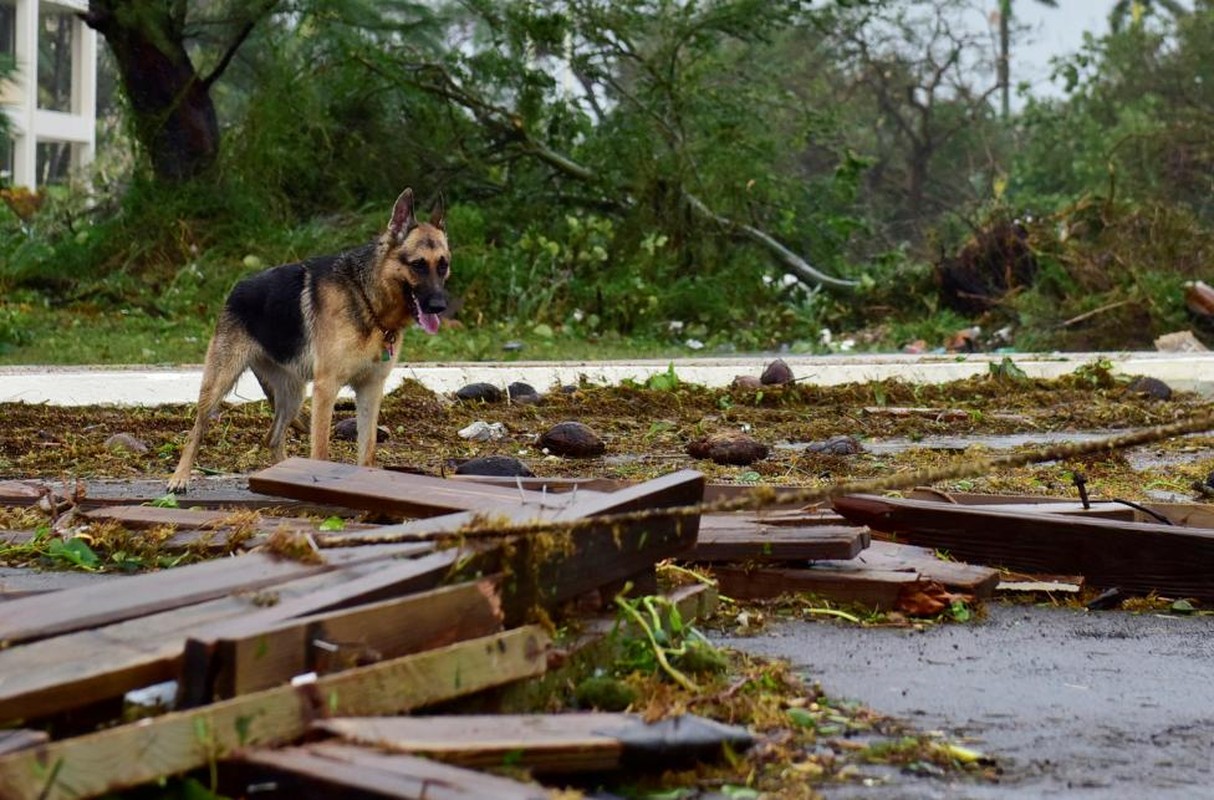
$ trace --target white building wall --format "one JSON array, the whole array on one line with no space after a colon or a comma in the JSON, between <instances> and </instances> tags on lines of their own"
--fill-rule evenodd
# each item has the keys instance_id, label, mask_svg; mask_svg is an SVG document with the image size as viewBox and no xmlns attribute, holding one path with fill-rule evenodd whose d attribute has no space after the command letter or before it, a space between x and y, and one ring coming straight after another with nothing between
<instances>
[{"instance_id":1,"label":"white building wall","mask_svg":"<svg viewBox=\"0 0 1214 800\"><path fill-rule=\"evenodd\" d=\"M51 10L73 12L87 10L87 0L16 0L16 32L15 55L18 71L15 83L0 90L0 103L12 122L14 129L13 169L11 179L12 185L36 188L37 144L45 142L66 142L72 146L72 165L77 168L88 164L93 158L95 147L97 34L76 17L72 18L72 76L71 107L69 112L42 110L37 107L39 23L41 12Z\"/></svg>"}]
</instances>

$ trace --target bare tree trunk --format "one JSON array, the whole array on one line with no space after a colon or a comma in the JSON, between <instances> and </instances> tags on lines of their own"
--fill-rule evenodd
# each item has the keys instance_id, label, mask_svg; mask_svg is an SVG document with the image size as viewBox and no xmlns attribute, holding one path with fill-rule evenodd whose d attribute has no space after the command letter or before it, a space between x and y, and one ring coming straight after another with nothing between
<instances>
[{"instance_id":1,"label":"bare tree trunk","mask_svg":"<svg viewBox=\"0 0 1214 800\"><path fill-rule=\"evenodd\" d=\"M262 0L246 7L246 18L208 76L200 76L187 52L185 31L188 6L184 0L90 0L88 11L79 14L86 23L104 36L114 56L123 88L131 104L135 135L148 156L156 179L176 183L203 175L215 165L220 151L220 134L216 111L209 91L257 22L272 10L277 0Z\"/></svg>"},{"instance_id":2,"label":"bare tree trunk","mask_svg":"<svg viewBox=\"0 0 1214 800\"><path fill-rule=\"evenodd\" d=\"M1001 109L1002 119L1006 120L1010 118L1010 30L1012 11L1012 0L1000 0L999 12L999 49L997 65L997 80L1001 93Z\"/></svg>"},{"instance_id":3,"label":"bare tree trunk","mask_svg":"<svg viewBox=\"0 0 1214 800\"><path fill-rule=\"evenodd\" d=\"M175 182L197 177L215 165L219 152L219 124L208 86L200 79L185 49L184 40L184 6L149 0L91 0L88 11L81 15L84 21L104 36L114 56L122 85L131 105L136 138L147 153L155 177L168 182Z\"/></svg>"}]
</instances>

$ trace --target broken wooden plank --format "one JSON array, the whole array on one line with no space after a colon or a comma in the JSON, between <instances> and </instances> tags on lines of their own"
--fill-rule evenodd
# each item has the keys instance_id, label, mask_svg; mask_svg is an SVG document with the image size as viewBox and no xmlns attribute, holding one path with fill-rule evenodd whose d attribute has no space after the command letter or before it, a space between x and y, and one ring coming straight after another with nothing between
<instances>
[{"instance_id":1,"label":"broken wooden plank","mask_svg":"<svg viewBox=\"0 0 1214 800\"><path fill-rule=\"evenodd\" d=\"M497 511L503 506L516 506L522 503L540 503L545 496L538 492L520 491L517 487L495 486L469 482L458 482L427 476L365 467L349 464L300 458L290 458L248 477L251 490L314 502L326 503L403 517L429 517L463 511Z\"/></svg>"},{"instance_id":2,"label":"broken wooden plank","mask_svg":"<svg viewBox=\"0 0 1214 800\"><path fill-rule=\"evenodd\" d=\"M972 595L978 599L986 599L992 596L1000 577L997 569L938 558L932 550L916 546L880 541L874 541L870 547L853 560L839 560L818 562L809 569L816 571L829 571L861 575L871 570L907 572L914 573L922 579L936 582L950 590Z\"/></svg>"},{"instance_id":3,"label":"broken wooden plank","mask_svg":"<svg viewBox=\"0 0 1214 800\"><path fill-rule=\"evenodd\" d=\"M387 753L336 743L321 743L291 748L242 752L221 766L221 787L233 796L298 800L422 800L546 800L552 796L544 787L404 754ZM256 794L250 793L250 787L256 787Z\"/></svg>"},{"instance_id":4,"label":"broken wooden plank","mask_svg":"<svg viewBox=\"0 0 1214 800\"><path fill-rule=\"evenodd\" d=\"M130 576L112 573L83 572L68 570L43 570L26 567L0 567L0 602L15 600L25 597L70 589L85 585L112 584L123 581ZM7 533L0 536L0 542L9 538Z\"/></svg>"},{"instance_id":5,"label":"broken wooden plank","mask_svg":"<svg viewBox=\"0 0 1214 800\"><path fill-rule=\"evenodd\" d=\"M722 515L705 515L702 520L695 548L683 557L686 561L705 562L758 561L798 561L828 559L849 559L856 556L869 545L869 534L866 528L853 526L812 526L808 527L772 526L761 524L752 518Z\"/></svg>"},{"instance_id":6,"label":"broken wooden plank","mask_svg":"<svg viewBox=\"0 0 1214 800\"><path fill-rule=\"evenodd\" d=\"M0 618L0 647L17 643L99 626L214 599L238 591L258 591L289 580L336 569L345 564L370 561L395 555L404 556L428 551L415 545L395 545L389 550L335 551L326 555L325 563L302 563L259 552L250 553L125 577L121 590L109 584L87 585L65 590L46 596L34 596L5 603L5 615Z\"/></svg>"},{"instance_id":7,"label":"broken wooden plank","mask_svg":"<svg viewBox=\"0 0 1214 800\"><path fill-rule=\"evenodd\" d=\"M720 582L723 594L750 599L768 599L791 593L809 593L839 603L856 603L880 610L891 610L898 607L899 598L916 583L935 582L949 590L982 599L991 597L999 580L998 570L938 558L930 549L874 540L869 547L851 560L821 560L802 568L787 568L714 566L713 572Z\"/></svg>"},{"instance_id":8,"label":"broken wooden plank","mask_svg":"<svg viewBox=\"0 0 1214 800\"><path fill-rule=\"evenodd\" d=\"M263 625L290 615L317 612L336 603L349 587L384 570L388 565L376 562L308 576L274 586L262 592L238 594L114 624L27 643L0 652L0 723L34 719L120 696L127 691L174 678L178 672L188 636L205 637L209 627L226 620L260 620Z\"/></svg>"},{"instance_id":9,"label":"broken wooden plank","mask_svg":"<svg viewBox=\"0 0 1214 800\"><path fill-rule=\"evenodd\" d=\"M40 480L20 480L0 481L0 505L24 506L38 503L45 494L63 500L70 498L82 510L121 505L146 505L163 497L167 493L163 479L125 479L121 480L107 480L73 481L70 485L62 481ZM193 481L189 495L180 501L191 508L232 509L290 508L302 511L325 511L322 507L311 506L286 498L278 498L251 492L244 486L245 479L242 475L226 478L212 478Z\"/></svg>"},{"instance_id":10,"label":"broken wooden plank","mask_svg":"<svg viewBox=\"0 0 1214 800\"><path fill-rule=\"evenodd\" d=\"M289 620L240 637L222 637L217 642L212 670L216 671L215 697L226 698L275 686L303 673L327 674L363 664L372 663L495 633L501 629L502 613L495 579L464 583L376 603Z\"/></svg>"},{"instance_id":11,"label":"broken wooden plank","mask_svg":"<svg viewBox=\"0 0 1214 800\"><path fill-rule=\"evenodd\" d=\"M791 594L810 594L842 604L856 604L882 611L896 608L901 593L921 581L919 576L912 572L885 570L867 570L856 572L818 571L807 569L762 567L753 569L735 566L719 565L713 568L713 574L719 582L720 591L723 595L740 599L772 599Z\"/></svg>"},{"instance_id":12,"label":"broken wooden plank","mask_svg":"<svg viewBox=\"0 0 1214 800\"><path fill-rule=\"evenodd\" d=\"M235 512L199 509L165 508L138 505L104 506L87 512L85 516L92 520L117 522L127 529L138 530L167 526L177 531L163 546L168 549L194 547L208 544L216 548L238 545L248 548L263 542L268 535L278 533L311 535L319 532L320 521L291 517L263 516L250 509L243 509ZM372 529L377 526L353 522L343 522L343 530L352 532Z\"/></svg>"},{"instance_id":13,"label":"broken wooden plank","mask_svg":"<svg viewBox=\"0 0 1214 800\"><path fill-rule=\"evenodd\" d=\"M1071 579L1044 579L1030 580L1026 579L1008 580L1001 580L996 587L996 592L1012 594L1057 594L1078 595L1083 586L1083 578L1076 577Z\"/></svg>"},{"instance_id":14,"label":"broken wooden plank","mask_svg":"<svg viewBox=\"0 0 1214 800\"><path fill-rule=\"evenodd\" d=\"M639 480L601 478L533 477L511 477L468 475L450 475L446 480L479 483L486 485L516 489L520 487L529 491L556 493L582 492L587 490L607 493L637 485ZM722 500L734 500L754 494L756 486L741 484L706 483L704 493L704 502L710 503ZM795 499L804 491L804 487L770 485L764 484L763 489L767 509L793 505L804 505L804 501ZM817 513L785 508L787 512L809 516L820 513L830 517L826 524L841 524L843 519L826 508Z\"/></svg>"},{"instance_id":15,"label":"broken wooden plank","mask_svg":"<svg viewBox=\"0 0 1214 800\"><path fill-rule=\"evenodd\" d=\"M906 495L907 499L944 502L981 507L988 510L995 506L1014 506L1013 511L1021 511L1026 504L1036 510L1047 509L1050 503L1078 503L1074 499L1035 495L1001 495L985 493L946 492L926 487L920 487ZM1174 503L1151 501L1145 501L1136 505L1163 516L1175 525L1214 529L1214 507L1201 503ZM1142 522L1154 522L1160 520L1120 500L1094 499L1090 502L1095 515Z\"/></svg>"},{"instance_id":16,"label":"broken wooden plank","mask_svg":"<svg viewBox=\"0 0 1214 800\"><path fill-rule=\"evenodd\" d=\"M742 752L754 742L747 731L690 714L649 722L637 714L580 712L555 714L424 716L384 718L337 718L318 721L313 727L354 743L415 754L466 767L522 766L542 774L673 768L718 760L727 750Z\"/></svg>"},{"instance_id":17,"label":"broken wooden plank","mask_svg":"<svg viewBox=\"0 0 1214 800\"><path fill-rule=\"evenodd\" d=\"M1197 528L1062 515L1033 513L1030 506L1018 511L988 511L976 506L860 495L835 498L835 507L855 522L898 536L900 540L948 551L952 556L971 562L1028 572L1083 575L1090 585L1121 588L1125 591L1214 600L1214 572L1208 568L1214 561L1214 531Z\"/></svg>"},{"instance_id":18,"label":"broken wooden plank","mask_svg":"<svg viewBox=\"0 0 1214 800\"><path fill-rule=\"evenodd\" d=\"M543 673L545 668L549 638L539 626L530 626L319 678L313 684L275 688L187 711L175 712L0 757L0 796L8 800L66 800L117 791L201 767L242 748L287 743L303 735L316 718L331 715L362 716L400 713Z\"/></svg>"},{"instance_id":19,"label":"broken wooden plank","mask_svg":"<svg viewBox=\"0 0 1214 800\"><path fill-rule=\"evenodd\" d=\"M1002 511L1016 513L1027 511L1032 513L1078 515L1127 521L1135 521L1137 512L1128 505L1103 501L1091 501L1086 508L1083 503L1077 500L1053 500L1040 497L1036 503L1026 503L1013 499L1008 502L1000 502L1004 499L992 496L990 503L973 504L987 511ZM913 498L917 497L932 502L934 496L924 492L915 491L909 494ZM949 502L941 498L940 502Z\"/></svg>"},{"instance_id":20,"label":"broken wooden plank","mask_svg":"<svg viewBox=\"0 0 1214 800\"><path fill-rule=\"evenodd\" d=\"M698 514L663 516L660 510L695 505L701 501L705 476L692 470L685 470L610 493L582 493L545 497L542 502L489 507L483 512L466 512L382 527L354 538L360 542L423 540L467 535L470 526L479 526L481 537L501 536L497 526L523 525L549 521L565 524L587 519L588 523L573 533L514 536L508 564L502 562L500 552L471 559L466 568L486 572L506 572L516 577L506 589L507 623L520 619L519 612L538 606L550 609L574 597L637 574L659 560L681 554L695 544L699 523ZM642 510L654 511L652 518L619 522L608 519L596 524L592 518ZM325 544L340 544L335 538L325 537Z\"/></svg>"},{"instance_id":21,"label":"broken wooden plank","mask_svg":"<svg viewBox=\"0 0 1214 800\"><path fill-rule=\"evenodd\" d=\"M251 553L235 558L227 558L127 577L120 591L109 584L87 585L61 591L45 597L32 597L6 603L4 616L0 620L0 645L7 645L121 621L130 618L214 599L237 590L253 591L292 579L325 571L331 568L321 564L306 564L280 559L265 553Z\"/></svg>"},{"instance_id":22,"label":"broken wooden plank","mask_svg":"<svg viewBox=\"0 0 1214 800\"><path fill-rule=\"evenodd\" d=\"M700 515L660 516L660 510L697 505L701 502L705 476L693 470L684 470L611 493L588 497L583 492L566 508L555 512L553 520L566 521L646 510L656 512L651 519L610 523L579 530L569 538L567 550L542 537L524 537L519 540L518 557L512 562L518 570L515 574L532 576L533 581L519 583L520 592L513 598L515 610L537 604L548 609L605 585L626 579L654 565L657 561L684 553L696 544Z\"/></svg>"},{"instance_id":23,"label":"broken wooden plank","mask_svg":"<svg viewBox=\"0 0 1214 800\"><path fill-rule=\"evenodd\" d=\"M458 549L453 548L412 559L381 562L375 570L306 595L278 602L269 607L191 632L185 643L180 680L179 702L184 707L191 707L212 701L214 695L216 678L222 670L222 659L216 661L219 642L224 639L238 639L254 636L284 620L346 609L365 603L387 600L435 587L452 572L463 556Z\"/></svg>"},{"instance_id":24,"label":"broken wooden plank","mask_svg":"<svg viewBox=\"0 0 1214 800\"><path fill-rule=\"evenodd\" d=\"M360 542L395 541L429 541L457 536L511 536L510 527L546 522L560 523L634 511L653 510L698 504L703 496L704 476L695 470L683 470L651 480L631 485L612 493L581 492L555 496L534 493L527 496L526 502L520 503L516 492L513 502L484 506L478 509L381 527L353 538ZM683 518L698 532L699 515L690 515ZM655 513L652 522L659 523L671 519ZM499 524L504 529L500 534L494 527ZM579 536L588 528L582 527ZM326 543L334 537L325 537Z\"/></svg>"},{"instance_id":25,"label":"broken wooden plank","mask_svg":"<svg viewBox=\"0 0 1214 800\"><path fill-rule=\"evenodd\" d=\"M42 497L51 494L53 490L51 485L43 481L25 480L1 480L0 485L0 506L24 506L37 504Z\"/></svg>"},{"instance_id":26,"label":"broken wooden plank","mask_svg":"<svg viewBox=\"0 0 1214 800\"><path fill-rule=\"evenodd\" d=\"M0 755L12 753L42 745L48 742L50 738L46 732L40 730L14 729L12 730L0 730Z\"/></svg>"}]
</instances>

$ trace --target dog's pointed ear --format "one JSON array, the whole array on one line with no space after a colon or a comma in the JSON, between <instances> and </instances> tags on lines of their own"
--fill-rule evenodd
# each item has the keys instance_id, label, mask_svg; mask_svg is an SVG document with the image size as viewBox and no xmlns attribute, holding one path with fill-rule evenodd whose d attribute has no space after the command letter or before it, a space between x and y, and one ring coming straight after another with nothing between
<instances>
[{"instance_id":1,"label":"dog's pointed ear","mask_svg":"<svg viewBox=\"0 0 1214 800\"><path fill-rule=\"evenodd\" d=\"M445 232L445 202L442 193L439 193L431 210L430 224Z\"/></svg>"},{"instance_id":2,"label":"dog's pointed ear","mask_svg":"<svg viewBox=\"0 0 1214 800\"><path fill-rule=\"evenodd\" d=\"M414 213L414 196L411 188L406 188L399 196L394 206L388 229L389 234L396 240L403 240L412 229L418 225Z\"/></svg>"}]
</instances>

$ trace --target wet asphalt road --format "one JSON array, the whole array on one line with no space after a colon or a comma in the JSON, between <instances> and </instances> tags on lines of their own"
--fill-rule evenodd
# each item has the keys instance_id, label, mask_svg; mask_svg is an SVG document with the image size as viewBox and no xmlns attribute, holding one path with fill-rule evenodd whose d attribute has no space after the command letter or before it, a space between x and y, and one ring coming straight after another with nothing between
<instances>
[{"instance_id":1,"label":"wet asphalt road","mask_svg":"<svg viewBox=\"0 0 1214 800\"><path fill-rule=\"evenodd\" d=\"M781 623L757 637L728 639L723 643L756 653L787 658L833 697L854 699L923 730L942 730L997 758L1005 773L1000 785L962 783L903 775L880 787L845 786L829 790L830 798L1189 798L1214 798L1214 617L1182 617L993 604L984 622L937 626L918 632L901 629L863 629L812 622Z\"/></svg>"}]
</instances>

